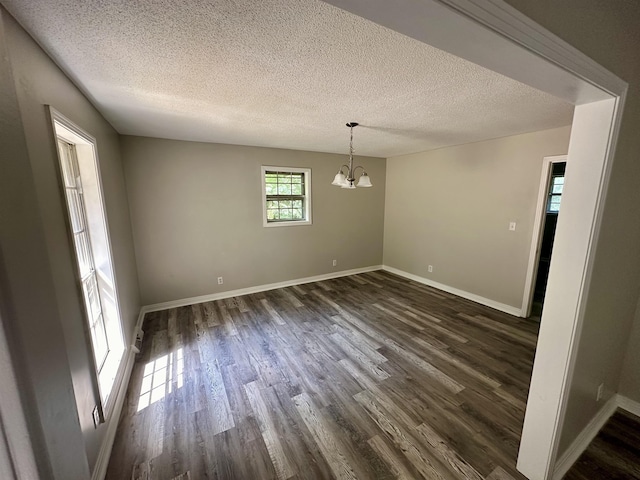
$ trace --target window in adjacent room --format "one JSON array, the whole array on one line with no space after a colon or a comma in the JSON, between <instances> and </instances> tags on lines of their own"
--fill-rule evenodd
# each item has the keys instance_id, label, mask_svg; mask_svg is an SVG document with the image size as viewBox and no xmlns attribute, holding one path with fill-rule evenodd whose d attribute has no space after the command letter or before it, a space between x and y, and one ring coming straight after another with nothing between
<instances>
[{"instance_id":1,"label":"window in adjacent room","mask_svg":"<svg viewBox=\"0 0 640 480\"><path fill-rule=\"evenodd\" d=\"M304 168L262 166L263 213L263 226L278 226L307 225L311 224L311 169Z\"/></svg>"},{"instance_id":2,"label":"window in adjacent room","mask_svg":"<svg viewBox=\"0 0 640 480\"><path fill-rule=\"evenodd\" d=\"M84 305L86 338L95 373L93 378L99 415L103 421L113 404L111 393L125 352L112 257L95 140L52 109L53 123L56 135L60 170L60 183L67 206L69 239L75 254L76 276Z\"/></svg>"},{"instance_id":3,"label":"window in adjacent room","mask_svg":"<svg viewBox=\"0 0 640 480\"><path fill-rule=\"evenodd\" d=\"M553 165L553 169L549 189L547 207L547 213L558 213L560 209L561 198L563 192L566 163L562 162Z\"/></svg>"}]
</instances>

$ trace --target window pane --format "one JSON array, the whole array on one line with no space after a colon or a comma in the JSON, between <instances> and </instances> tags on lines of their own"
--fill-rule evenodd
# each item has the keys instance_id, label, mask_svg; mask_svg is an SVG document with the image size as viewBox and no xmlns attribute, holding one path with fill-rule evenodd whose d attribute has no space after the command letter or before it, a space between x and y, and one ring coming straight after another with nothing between
<instances>
[{"instance_id":1,"label":"window pane","mask_svg":"<svg viewBox=\"0 0 640 480\"><path fill-rule=\"evenodd\" d=\"M66 191L72 230L74 234L84 229L82 200L78 192L75 188L67 188Z\"/></svg>"},{"instance_id":2,"label":"window pane","mask_svg":"<svg viewBox=\"0 0 640 480\"><path fill-rule=\"evenodd\" d=\"M301 200L295 200L291 202L294 209L295 208L302 209L303 205L303 201Z\"/></svg>"},{"instance_id":3,"label":"window pane","mask_svg":"<svg viewBox=\"0 0 640 480\"><path fill-rule=\"evenodd\" d=\"M552 195L550 198L548 207L548 211L551 212L559 212L561 200L561 196L559 195Z\"/></svg>"},{"instance_id":4,"label":"window pane","mask_svg":"<svg viewBox=\"0 0 640 480\"><path fill-rule=\"evenodd\" d=\"M265 190L267 195L276 195L277 193L277 184L265 184Z\"/></svg>"},{"instance_id":5,"label":"window pane","mask_svg":"<svg viewBox=\"0 0 640 480\"><path fill-rule=\"evenodd\" d=\"M289 220L293 218L292 211L291 209L281 209L280 212L280 219L287 220Z\"/></svg>"},{"instance_id":6,"label":"window pane","mask_svg":"<svg viewBox=\"0 0 640 480\"><path fill-rule=\"evenodd\" d=\"M292 206L292 201L290 200L283 200L278 202L279 204L279 208L291 208Z\"/></svg>"},{"instance_id":7,"label":"window pane","mask_svg":"<svg viewBox=\"0 0 640 480\"><path fill-rule=\"evenodd\" d=\"M265 174L265 183L277 183L277 176L278 175L266 173L268 174Z\"/></svg>"},{"instance_id":8,"label":"window pane","mask_svg":"<svg viewBox=\"0 0 640 480\"><path fill-rule=\"evenodd\" d=\"M297 220L299 220L303 219L303 212L301 208L297 208L293 210L293 218Z\"/></svg>"},{"instance_id":9,"label":"window pane","mask_svg":"<svg viewBox=\"0 0 640 480\"><path fill-rule=\"evenodd\" d=\"M292 183L298 184L302 184L303 182L303 180L304 174L300 173L298 174L296 174L292 175L291 180Z\"/></svg>"},{"instance_id":10,"label":"window pane","mask_svg":"<svg viewBox=\"0 0 640 480\"><path fill-rule=\"evenodd\" d=\"M276 220L280 218L278 210L267 210L267 219L270 220Z\"/></svg>"},{"instance_id":11,"label":"window pane","mask_svg":"<svg viewBox=\"0 0 640 480\"><path fill-rule=\"evenodd\" d=\"M72 158L70 154L70 146L66 143L62 141L58 141L58 143L61 161L63 174L63 178L65 186L71 187L75 186L75 180L78 175L74 168L74 163Z\"/></svg>"},{"instance_id":12,"label":"window pane","mask_svg":"<svg viewBox=\"0 0 640 480\"><path fill-rule=\"evenodd\" d=\"M555 194L559 194L563 193L564 179L564 177L553 177L552 184L551 193Z\"/></svg>"},{"instance_id":13,"label":"window pane","mask_svg":"<svg viewBox=\"0 0 640 480\"><path fill-rule=\"evenodd\" d=\"M100 369L108 352L108 346L103 318L101 314L96 322L91 327L91 333L94 350L94 355L97 367Z\"/></svg>"},{"instance_id":14,"label":"window pane","mask_svg":"<svg viewBox=\"0 0 640 480\"><path fill-rule=\"evenodd\" d=\"M99 297L99 293L95 274L91 274L84 282L83 287L87 304L87 307L92 321L98 317L101 313L101 307Z\"/></svg>"},{"instance_id":15,"label":"window pane","mask_svg":"<svg viewBox=\"0 0 640 480\"><path fill-rule=\"evenodd\" d=\"M291 193L294 195L302 195L303 193L303 191L302 184L292 184L291 189Z\"/></svg>"},{"instance_id":16,"label":"window pane","mask_svg":"<svg viewBox=\"0 0 640 480\"><path fill-rule=\"evenodd\" d=\"M74 234L74 238L80 274L80 277L83 278L92 270L92 264L91 253L87 233L86 231Z\"/></svg>"},{"instance_id":17,"label":"window pane","mask_svg":"<svg viewBox=\"0 0 640 480\"><path fill-rule=\"evenodd\" d=\"M276 192L280 195L290 195L291 193L291 185L289 184L285 184L279 183L278 186L278 192Z\"/></svg>"}]
</instances>

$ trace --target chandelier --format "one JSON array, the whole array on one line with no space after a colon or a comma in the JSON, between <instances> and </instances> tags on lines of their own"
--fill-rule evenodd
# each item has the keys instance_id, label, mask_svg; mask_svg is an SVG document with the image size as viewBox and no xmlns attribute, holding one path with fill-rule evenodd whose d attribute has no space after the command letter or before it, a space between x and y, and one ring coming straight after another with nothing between
<instances>
[{"instance_id":1,"label":"chandelier","mask_svg":"<svg viewBox=\"0 0 640 480\"><path fill-rule=\"evenodd\" d=\"M339 169L333 180L332 185L347 189L355 189L356 187L373 187L370 178L362 166L353 167L353 128L359 125L357 122L350 122L345 125L350 128L350 140L349 161L349 165L342 165ZM357 185L354 184L355 180L355 172L358 168L363 170L358 180ZM346 173L342 170L346 168Z\"/></svg>"}]
</instances>

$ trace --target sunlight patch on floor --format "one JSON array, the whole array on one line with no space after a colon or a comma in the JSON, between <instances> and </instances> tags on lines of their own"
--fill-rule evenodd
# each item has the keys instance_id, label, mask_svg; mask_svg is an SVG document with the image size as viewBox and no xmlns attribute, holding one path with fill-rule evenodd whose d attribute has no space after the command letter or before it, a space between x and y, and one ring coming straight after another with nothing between
<instances>
[{"instance_id":1,"label":"sunlight patch on floor","mask_svg":"<svg viewBox=\"0 0 640 480\"><path fill-rule=\"evenodd\" d=\"M164 398L173 391L174 378L177 388L181 388L184 383L184 353L181 347L176 352L172 352L147 363L144 369L137 411L138 412Z\"/></svg>"}]
</instances>

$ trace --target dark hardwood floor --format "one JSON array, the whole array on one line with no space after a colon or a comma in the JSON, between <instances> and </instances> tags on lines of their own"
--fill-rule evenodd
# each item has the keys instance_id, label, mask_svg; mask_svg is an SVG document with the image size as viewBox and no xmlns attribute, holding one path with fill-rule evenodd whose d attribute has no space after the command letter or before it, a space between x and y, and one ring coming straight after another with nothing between
<instances>
[{"instance_id":1,"label":"dark hardwood floor","mask_svg":"<svg viewBox=\"0 0 640 480\"><path fill-rule=\"evenodd\" d=\"M592 480L596 479L623 480L640 479L640 418L622 410L618 410L607 423L565 476L564 480Z\"/></svg>"},{"instance_id":2,"label":"dark hardwood floor","mask_svg":"<svg viewBox=\"0 0 640 480\"><path fill-rule=\"evenodd\" d=\"M107 475L107 479L392 479L522 479L515 466L533 360L538 324L511 316L388 273L380 271L147 314L142 352L134 367Z\"/></svg>"}]
</instances>

